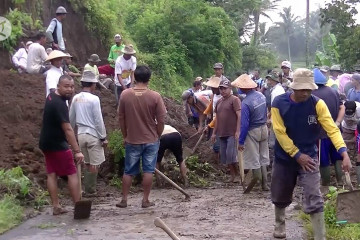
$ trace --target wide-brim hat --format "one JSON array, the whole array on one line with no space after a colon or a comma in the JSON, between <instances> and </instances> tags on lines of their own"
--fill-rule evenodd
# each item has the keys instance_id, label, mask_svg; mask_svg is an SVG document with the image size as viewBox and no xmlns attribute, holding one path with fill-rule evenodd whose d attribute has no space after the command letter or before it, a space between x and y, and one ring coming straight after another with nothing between
<instances>
[{"instance_id":1,"label":"wide-brim hat","mask_svg":"<svg viewBox=\"0 0 360 240\"><path fill-rule=\"evenodd\" d=\"M279 75L277 72L273 71L271 72L267 75L266 76L265 78L267 79L269 78L273 80L273 81L280 82Z\"/></svg>"},{"instance_id":2,"label":"wide-brim hat","mask_svg":"<svg viewBox=\"0 0 360 240\"><path fill-rule=\"evenodd\" d=\"M216 77L215 76L211 77L206 83L203 84L205 85L212 88L219 88L219 87L221 80L219 77Z\"/></svg>"},{"instance_id":3,"label":"wide-brim hat","mask_svg":"<svg viewBox=\"0 0 360 240\"><path fill-rule=\"evenodd\" d=\"M223 64L221 63L215 63L213 67L213 69L223 69Z\"/></svg>"},{"instance_id":4,"label":"wide-brim hat","mask_svg":"<svg viewBox=\"0 0 360 240\"><path fill-rule=\"evenodd\" d=\"M204 79L200 76L199 76L195 78L195 81L202 81Z\"/></svg>"},{"instance_id":5,"label":"wide-brim hat","mask_svg":"<svg viewBox=\"0 0 360 240\"><path fill-rule=\"evenodd\" d=\"M61 58L68 57L68 55L61 51L57 50L54 50L48 55L48 59L47 57L46 61L50 61L57 58Z\"/></svg>"},{"instance_id":6,"label":"wide-brim hat","mask_svg":"<svg viewBox=\"0 0 360 240\"><path fill-rule=\"evenodd\" d=\"M341 67L340 65L333 65L332 67L331 65L330 71L333 71L342 72Z\"/></svg>"},{"instance_id":7,"label":"wide-brim hat","mask_svg":"<svg viewBox=\"0 0 360 240\"><path fill-rule=\"evenodd\" d=\"M95 62L96 63L101 61L101 60L97 54L92 54L88 60L90 62Z\"/></svg>"},{"instance_id":8,"label":"wide-brim hat","mask_svg":"<svg viewBox=\"0 0 360 240\"><path fill-rule=\"evenodd\" d=\"M136 52L133 47L132 45L126 45L122 51L124 54L135 54Z\"/></svg>"},{"instance_id":9,"label":"wide-brim hat","mask_svg":"<svg viewBox=\"0 0 360 240\"><path fill-rule=\"evenodd\" d=\"M314 82L314 76L312 71L308 69L304 68L299 68L294 72L293 77L293 82L288 86L294 90L313 90L318 89L318 87Z\"/></svg>"},{"instance_id":10,"label":"wide-brim hat","mask_svg":"<svg viewBox=\"0 0 360 240\"><path fill-rule=\"evenodd\" d=\"M94 72L90 70L86 70L88 71L84 71L82 77L80 81L82 82L97 83L98 81Z\"/></svg>"},{"instance_id":11,"label":"wide-brim hat","mask_svg":"<svg viewBox=\"0 0 360 240\"><path fill-rule=\"evenodd\" d=\"M251 78L248 74L243 74L241 75L230 84L234 87L245 89L252 89L257 87L257 85Z\"/></svg>"}]
</instances>

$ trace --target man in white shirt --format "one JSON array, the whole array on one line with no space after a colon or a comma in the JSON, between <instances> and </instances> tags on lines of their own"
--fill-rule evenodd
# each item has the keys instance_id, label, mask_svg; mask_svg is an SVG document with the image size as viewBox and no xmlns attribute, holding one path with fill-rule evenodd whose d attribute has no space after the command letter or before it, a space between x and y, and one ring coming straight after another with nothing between
<instances>
[{"instance_id":1,"label":"man in white shirt","mask_svg":"<svg viewBox=\"0 0 360 240\"><path fill-rule=\"evenodd\" d=\"M271 105L276 96L278 96L284 93L285 93L285 91L280 82L278 74L276 72L272 71L271 73L266 76L267 84L270 88L271 96Z\"/></svg>"},{"instance_id":2,"label":"man in white shirt","mask_svg":"<svg viewBox=\"0 0 360 240\"><path fill-rule=\"evenodd\" d=\"M28 41L25 46L25 48L21 48L13 55L12 60L12 61L14 65L17 69L19 73L23 73L26 72L27 64L27 58L29 46L33 43L32 41Z\"/></svg>"},{"instance_id":3,"label":"man in white shirt","mask_svg":"<svg viewBox=\"0 0 360 240\"><path fill-rule=\"evenodd\" d=\"M97 80L95 74L91 71L84 71L81 81L82 88L82 92L74 96L70 109L70 122L73 128L77 127L77 133L79 144L81 151L84 155L84 160L86 167L84 170L84 189L86 194L96 194L96 185L98 170L101 164L105 161L104 148L107 144L106 135L106 131L102 115L99 97L93 94L95 92Z\"/></svg>"},{"instance_id":4,"label":"man in white shirt","mask_svg":"<svg viewBox=\"0 0 360 240\"><path fill-rule=\"evenodd\" d=\"M64 75L62 67L62 62L64 57L68 56L64 53L58 50L53 50L49 55L46 61L50 61L51 65L50 69L46 72L46 98L52 91L53 93L56 89L59 81L60 76Z\"/></svg>"},{"instance_id":5,"label":"man in white shirt","mask_svg":"<svg viewBox=\"0 0 360 240\"><path fill-rule=\"evenodd\" d=\"M137 52L133 49L133 45L126 45L124 49L122 51L123 55L121 55L116 59L115 66L115 85L116 83L115 93L116 99L118 104L120 96L122 91L128 88L130 88L131 85L134 81L134 72L136 68L136 56L132 56Z\"/></svg>"},{"instance_id":6,"label":"man in white shirt","mask_svg":"<svg viewBox=\"0 0 360 240\"><path fill-rule=\"evenodd\" d=\"M38 73L42 73L45 71L45 67L43 65L44 61L46 60L48 56L45 50L44 46L46 43L46 37L44 33L38 33L36 37L36 41L32 44L30 46L28 52L27 61L27 65L26 69L28 73L32 73L33 74Z\"/></svg>"},{"instance_id":7,"label":"man in white shirt","mask_svg":"<svg viewBox=\"0 0 360 240\"><path fill-rule=\"evenodd\" d=\"M53 50L58 50L65 51L65 42L63 36L62 26L62 22L66 17L67 12L65 8L61 6L57 8L56 13L56 18L53 18L50 23L46 31L47 37L49 41L52 45Z\"/></svg>"}]
</instances>

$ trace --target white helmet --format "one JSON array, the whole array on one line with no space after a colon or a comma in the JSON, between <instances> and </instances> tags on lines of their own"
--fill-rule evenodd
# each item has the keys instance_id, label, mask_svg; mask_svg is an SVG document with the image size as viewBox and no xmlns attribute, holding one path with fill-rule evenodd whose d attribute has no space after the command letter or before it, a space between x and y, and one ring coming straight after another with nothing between
<instances>
[{"instance_id":1,"label":"white helmet","mask_svg":"<svg viewBox=\"0 0 360 240\"><path fill-rule=\"evenodd\" d=\"M56 11L56 14L67 14L67 13L66 9L62 6L59 6Z\"/></svg>"}]
</instances>

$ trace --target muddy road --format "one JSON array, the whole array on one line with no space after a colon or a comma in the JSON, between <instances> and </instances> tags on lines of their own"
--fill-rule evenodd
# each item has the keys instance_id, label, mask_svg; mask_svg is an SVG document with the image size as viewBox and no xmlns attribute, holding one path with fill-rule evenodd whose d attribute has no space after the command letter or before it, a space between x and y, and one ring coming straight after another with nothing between
<instances>
[{"instance_id":1,"label":"muddy road","mask_svg":"<svg viewBox=\"0 0 360 240\"><path fill-rule=\"evenodd\" d=\"M74 239L81 240L98 240L147 239L165 240L170 239L164 231L154 226L153 222L156 217L160 217L182 240L213 239L272 239L272 233L274 221L273 207L271 203L269 193L253 192L248 195L242 195L240 186L219 186L215 188L203 189L190 189L186 190L191 194L191 201L186 202L183 195L176 190L168 189L154 189L151 194L151 199L155 202L156 206L146 209L141 208L141 193L132 194L128 201L129 206L125 209L116 208L115 204L120 196L116 194L103 198L93 206L92 214L89 220L73 220L72 212L62 216L52 216L50 208L37 217L30 219L21 225L0 236L0 240L70 240ZM298 219L298 212L290 206L287 212L287 239L305 239L302 226Z\"/></svg>"}]
</instances>

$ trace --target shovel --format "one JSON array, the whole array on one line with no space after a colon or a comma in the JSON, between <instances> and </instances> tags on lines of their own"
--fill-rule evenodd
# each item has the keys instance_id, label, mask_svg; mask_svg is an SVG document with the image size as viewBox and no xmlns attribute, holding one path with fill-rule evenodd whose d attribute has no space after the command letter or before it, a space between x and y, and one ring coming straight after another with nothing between
<instances>
[{"instance_id":1,"label":"shovel","mask_svg":"<svg viewBox=\"0 0 360 240\"><path fill-rule=\"evenodd\" d=\"M338 193L337 199L336 210L336 214L338 223L360 223L360 190L354 190L353 186L352 185L349 172L345 172L345 178L346 182L350 189L350 192Z\"/></svg>"},{"instance_id":2,"label":"shovel","mask_svg":"<svg viewBox=\"0 0 360 240\"><path fill-rule=\"evenodd\" d=\"M238 156L239 170L240 178L240 182L244 190L245 190L245 183L244 185L245 178L243 158L243 153L242 151L238 151Z\"/></svg>"},{"instance_id":3,"label":"shovel","mask_svg":"<svg viewBox=\"0 0 360 240\"><path fill-rule=\"evenodd\" d=\"M77 165L77 173L79 185L80 195L80 200L75 203L74 215L74 219L86 219L90 217L92 202L89 200L82 199L82 195L81 173L81 165L79 162Z\"/></svg>"}]
</instances>

